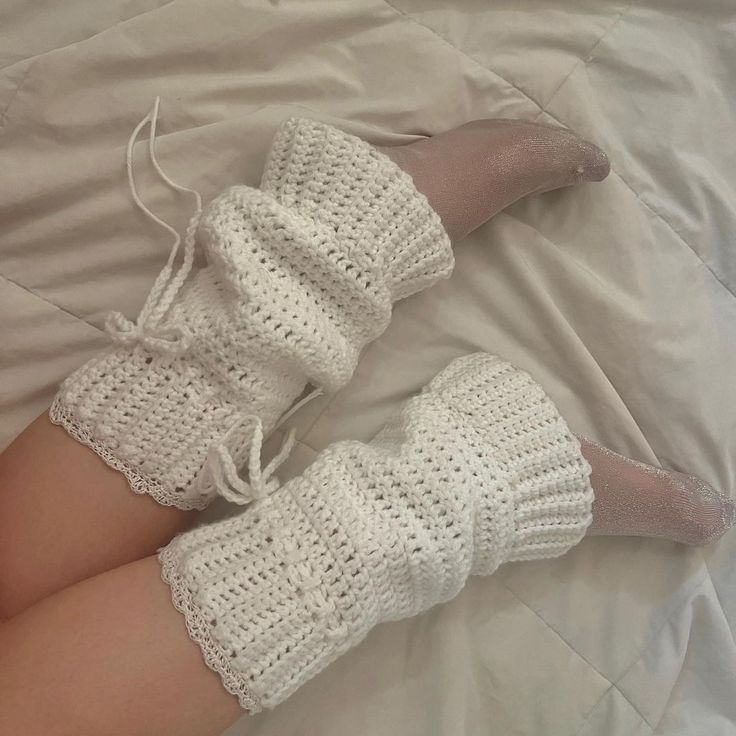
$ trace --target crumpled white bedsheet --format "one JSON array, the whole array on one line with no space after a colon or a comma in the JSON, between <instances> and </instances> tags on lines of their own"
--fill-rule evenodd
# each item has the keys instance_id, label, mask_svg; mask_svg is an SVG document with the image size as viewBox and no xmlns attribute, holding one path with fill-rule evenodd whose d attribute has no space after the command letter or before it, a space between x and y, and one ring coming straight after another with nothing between
<instances>
[{"instance_id":1,"label":"crumpled white bedsheet","mask_svg":"<svg viewBox=\"0 0 736 736\"><path fill-rule=\"evenodd\" d=\"M233 182L257 183L273 129L286 116L304 111L378 143L407 140L481 117L522 117L570 126L606 148L614 169L606 183L532 198L511 208L457 247L457 271L450 281L398 305L390 330L368 349L351 384L336 396L312 403L295 418L302 440L286 472L293 474L333 439L371 437L395 406L457 355L480 349L496 352L530 371L548 389L574 429L642 460L696 473L728 492L736 478L736 290L735 5L729 0L610 1L355 0L351 3L236 0L70 0L64 3L0 0L0 385L1 447L48 405L58 381L104 345L103 316L115 307L134 317L166 256L167 238L133 209L122 168L126 138L159 93L163 98L158 149L164 169L208 198ZM736 733L736 583L736 531L705 551L640 539L587 539L561 560L506 565L493 578L473 580L456 600L417 619L380 627L359 647L273 712L241 720L228 734L487 734L724 736ZM185 223L192 203L156 185L140 145L136 157L145 201L168 220Z\"/></svg>"}]
</instances>

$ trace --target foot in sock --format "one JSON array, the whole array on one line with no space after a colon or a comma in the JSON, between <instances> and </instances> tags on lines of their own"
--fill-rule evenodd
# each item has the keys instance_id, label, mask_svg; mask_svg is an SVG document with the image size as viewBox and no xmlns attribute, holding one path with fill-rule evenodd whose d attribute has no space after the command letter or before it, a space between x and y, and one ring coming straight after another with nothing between
<instances>
[{"instance_id":1,"label":"foot in sock","mask_svg":"<svg viewBox=\"0 0 736 736\"><path fill-rule=\"evenodd\" d=\"M595 496L593 507L593 522L586 533L593 535L641 536L663 538L689 545L705 545L717 539L736 523L736 505L732 499L716 491L708 484L696 477L647 465L627 458L586 439L581 439L581 450L592 467L591 482Z\"/></svg>"},{"instance_id":2,"label":"foot in sock","mask_svg":"<svg viewBox=\"0 0 736 736\"><path fill-rule=\"evenodd\" d=\"M608 175L610 167L606 155L596 146L568 130L519 120L475 120L435 136L406 145L379 149L412 176L416 188L426 196L453 240L461 238L522 197L580 183L600 181Z\"/></svg>"}]
</instances>

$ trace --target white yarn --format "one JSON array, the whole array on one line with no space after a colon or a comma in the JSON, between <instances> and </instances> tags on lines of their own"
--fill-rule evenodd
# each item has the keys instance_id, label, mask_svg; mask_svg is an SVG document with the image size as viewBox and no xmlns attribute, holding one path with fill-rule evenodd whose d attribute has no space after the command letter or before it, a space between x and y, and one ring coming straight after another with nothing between
<instances>
[{"instance_id":1,"label":"white yarn","mask_svg":"<svg viewBox=\"0 0 736 736\"><path fill-rule=\"evenodd\" d=\"M228 189L201 212L199 194L170 180L155 160L154 142L159 102L136 128L128 145L126 163L134 201L153 220L175 236L171 253L135 323L116 313L106 323L115 346L87 363L64 382L50 410L50 418L128 477L132 490L151 494L158 502L184 509L205 507L218 491L241 503L274 490L273 464L260 472L260 444L309 383L334 392L351 378L361 349L388 326L392 303L449 275L454 265L450 243L438 217L407 174L366 142L317 121L293 118L281 125L275 136L260 189L238 186ZM132 149L137 135L150 122L149 153L154 167L168 186L194 194L197 210L187 226L181 266L173 266L182 240L173 228L148 210L139 198L132 173ZM196 225L210 265L190 276ZM248 483L239 478L236 469L248 460L251 476Z\"/></svg>"},{"instance_id":2,"label":"white yarn","mask_svg":"<svg viewBox=\"0 0 736 736\"><path fill-rule=\"evenodd\" d=\"M150 348L173 353L183 350L185 337L177 328L162 331L157 328L189 274L194 261L195 235L202 213L202 202L200 194L194 190L178 184L169 178L161 168L155 154L155 139L160 100L157 95L151 111L136 127L130 137L126 150L126 167L130 191L135 203L150 219L173 235L174 240L168 260L156 280L135 324L118 312L111 312L106 321L106 330L116 344L127 345L139 342ZM195 198L195 212L188 223L184 240L184 260L178 271L173 274L173 266L182 238L176 230L156 215L142 202L136 188L133 169L133 148L139 134L146 124L150 124L149 145L149 158L160 178L174 190L193 194Z\"/></svg>"},{"instance_id":3,"label":"white yarn","mask_svg":"<svg viewBox=\"0 0 736 736\"><path fill-rule=\"evenodd\" d=\"M251 712L274 707L363 638L378 623L413 616L457 595L470 575L491 575L503 562L558 556L579 542L591 520L593 493L589 482L590 468L580 452L580 445L541 388L526 373L493 356L479 353L456 360L433 380L370 444L343 441L325 450L305 473L236 517L181 534L160 552L163 579L171 586L174 605L184 614L189 634L200 646L207 664L221 675L224 686Z\"/></svg>"}]
</instances>

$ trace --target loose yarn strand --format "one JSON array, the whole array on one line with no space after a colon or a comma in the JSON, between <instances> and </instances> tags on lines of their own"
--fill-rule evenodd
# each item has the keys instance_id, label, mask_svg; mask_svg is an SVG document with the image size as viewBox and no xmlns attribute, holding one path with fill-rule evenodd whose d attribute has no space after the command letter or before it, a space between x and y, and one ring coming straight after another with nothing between
<instances>
[{"instance_id":1,"label":"loose yarn strand","mask_svg":"<svg viewBox=\"0 0 736 736\"><path fill-rule=\"evenodd\" d=\"M263 425L261 419L253 414L237 419L219 442L210 449L207 461L212 479L220 495L228 501L241 505L264 498L277 489L280 484L274 474L290 455L296 443L296 430L292 427L286 435L279 451L265 467L261 468L261 458L263 439ZM231 452L228 448L229 439L247 423L252 423L253 427L248 454L248 482L244 481L239 475ZM316 388L286 411L275 425L275 429L281 427L297 411L323 393L322 388Z\"/></svg>"},{"instance_id":2,"label":"loose yarn strand","mask_svg":"<svg viewBox=\"0 0 736 736\"><path fill-rule=\"evenodd\" d=\"M181 338L175 331L159 331L165 334L156 335L156 329L165 316L191 271L194 258L196 230L202 215L202 197L197 191L174 182L161 168L155 153L155 138L161 98L157 96L152 109L137 125L130 136L126 149L126 168L129 187L134 203L146 216L173 236L174 240L166 263L158 275L140 312L135 324L118 312L110 313L106 326L114 341L126 344L134 340L145 342L151 347L164 348L167 353L177 342L169 340L169 332ZM148 123L149 127L148 151L150 160L161 180L175 191L193 194L195 201L195 211L189 221L185 232L183 261L178 270L173 272L174 263L182 241L181 235L170 225L150 210L140 197L135 181L133 162L133 150L141 131Z\"/></svg>"}]
</instances>

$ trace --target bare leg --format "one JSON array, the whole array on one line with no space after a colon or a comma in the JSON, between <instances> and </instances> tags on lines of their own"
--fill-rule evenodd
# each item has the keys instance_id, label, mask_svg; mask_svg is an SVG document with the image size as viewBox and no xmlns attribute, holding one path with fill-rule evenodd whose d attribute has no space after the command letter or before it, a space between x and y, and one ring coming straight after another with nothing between
<instances>
[{"instance_id":1,"label":"bare leg","mask_svg":"<svg viewBox=\"0 0 736 736\"><path fill-rule=\"evenodd\" d=\"M11 620L0 624L0 648L3 664L0 668L0 733L87 736L173 734L180 736L216 736L243 714L236 699L224 690L218 676L206 667L198 647L188 638L183 618L171 604L169 589L160 579L158 559L150 557L82 582L46 599Z\"/></svg>"},{"instance_id":2,"label":"bare leg","mask_svg":"<svg viewBox=\"0 0 736 736\"><path fill-rule=\"evenodd\" d=\"M78 444L43 416L26 429L0 459L0 618L9 617L55 591L103 571L148 556L191 522L191 513L158 505L148 497L132 495L123 476L108 468L93 452ZM608 160L599 149L567 130L518 121L481 120L412 144L382 150L411 175L418 189L425 193L453 239L461 238L508 205L527 194L604 178L608 171Z\"/></svg>"},{"instance_id":3,"label":"bare leg","mask_svg":"<svg viewBox=\"0 0 736 736\"><path fill-rule=\"evenodd\" d=\"M81 580L153 553L191 522L193 513L159 505L147 496L138 496L131 492L123 475L111 469L90 450L77 442L43 415L29 426L0 457L0 618L8 618L47 595Z\"/></svg>"}]
</instances>

